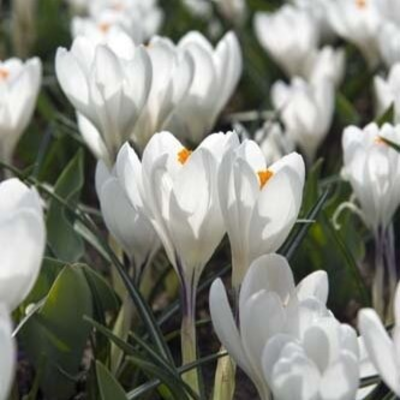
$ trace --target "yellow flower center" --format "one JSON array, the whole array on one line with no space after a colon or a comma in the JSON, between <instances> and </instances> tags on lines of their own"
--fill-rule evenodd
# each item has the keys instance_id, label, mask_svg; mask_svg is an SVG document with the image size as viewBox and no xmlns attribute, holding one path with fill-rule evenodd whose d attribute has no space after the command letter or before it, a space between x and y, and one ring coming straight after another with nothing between
<instances>
[{"instance_id":1,"label":"yellow flower center","mask_svg":"<svg viewBox=\"0 0 400 400\"><path fill-rule=\"evenodd\" d=\"M188 148L181 148L183 149L179 151L177 156L178 162L180 162L182 165L186 163L186 162L190 156L192 152L193 151L186 149Z\"/></svg>"},{"instance_id":2,"label":"yellow flower center","mask_svg":"<svg viewBox=\"0 0 400 400\"><path fill-rule=\"evenodd\" d=\"M271 170L267 169L265 169L257 172L260 182L260 189L261 189L266 185L269 180L274 174Z\"/></svg>"},{"instance_id":3,"label":"yellow flower center","mask_svg":"<svg viewBox=\"0 0 400 400\"><path fill-rule=\"evenodd\" d=\"M0 82L4 81L5 80L9 77L9 73L10 74L8 70L4 68L0 68Z\"/></svg>"},{"instance_id":4,"label":"yellow flower center","mask_svg":"<svg viewBox=\"0 0 400 400\"><path fill-rule=\"evenodd\" d=\"M355 0L357 8L361 9L365 9L367 5L367 0Z\"/></svg>"}]
</instances>

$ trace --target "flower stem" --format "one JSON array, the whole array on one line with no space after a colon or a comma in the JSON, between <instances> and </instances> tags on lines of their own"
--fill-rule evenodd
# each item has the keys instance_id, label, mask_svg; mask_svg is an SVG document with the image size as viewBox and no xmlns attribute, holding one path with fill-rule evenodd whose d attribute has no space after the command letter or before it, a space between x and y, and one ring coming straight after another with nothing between
<instances>
[{"instance_id":1,"label":"flower stem","mask_svg":"<svg viewBox=\"0 0 400 400\"><path fill-rule=\"evenodd\" d=\"M196 285L185 283L182 288L182 310L183 312L181 330L182 365L186 365L196 361L197 359L197 350L196 327L195 315L196 303ZM192 388L195 393L199 394L199 383L198 370L195 368L183 374L184 381Z\"/></svg>"},{"instance_id":2,"label":"flower stem","mask_svg":"<svg viewBox=\"0 0 400 400\"><path fill-rule=\"evenodd\" d=\"M394 298L398 276L396 268L393 227L391 223L387 228L379 228L375 233L375 276L373 284L373 303L374 307L378 313L386 322L390 322ZM388 287L388 291L384 289Z\"/></svg>"}]
</instances>

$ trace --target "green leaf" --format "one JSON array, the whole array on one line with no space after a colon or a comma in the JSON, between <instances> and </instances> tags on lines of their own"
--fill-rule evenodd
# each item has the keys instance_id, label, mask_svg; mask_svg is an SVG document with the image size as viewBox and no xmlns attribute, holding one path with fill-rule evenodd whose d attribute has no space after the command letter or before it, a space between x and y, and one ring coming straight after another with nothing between
<instances>
[{"instance_id":1,"label":"green leaf","mask_svg":"<svg viewBox=\"0 0 400 400\"><path fill-rule=\"evenodd\" d=\"M360 116L358 112L351 102L346 98L344 94L339 92L336 97L336 109L340 119L343 124L348 125L353 124L357 125L360 121Z\"/></svg>"},{"instance_id":2,"label":"green leaf","mask_svg":"<svg viewBox=\"0 0 400 400\"><path fill-rule=\"evenodd\" d=\"M394 104L391 104L387 110L380 116L379 116L375 121L379 127L383 126L386 122L387 123L393 124L394 118Z\"/></svg>"},{"instance_id":3,"label":"green leaf","mask_svg":"<svg viewBox=\"0 0 400 400\"><path fill-rule=\"evenodd\" d=\"M99 393L100 397L99 400L128 400L124 390L118 382L113 376L105 367L104 365L97 361L96 362L96 373Z\"/></svg>"},{"instance_id":4,"label":"green leaf","mask_svg":"<svg viewBox=\"0 0 400 400\"><path fill-rule=\"evenodd\" d=\"M382 137L380 137L381 140L388 145L398 152L400 152L400 144L394 142L386 138Z\"/></svg>"},{"instance_id":5,"label":"green leaf","mask_svg":"<svg viewBox=\"0 0 400 400\"><path fill-rule=\"evenodd\" d=\"M72 214L68 212L64 206L54 199L51 199L47 216L47 228L49 245L54 254L60 259L69 262L74 262L80 259L84 253L84 246L81 237L75 232L74 227L75 218ZM84 184L84 174L83 151L79 151L67 166L57 181L54 190L57 195L65 200L70 206L74 207L78 202L82 188Z\"/></svg>"},{"instance_id":6,"label":"green leaf","mask_svg":"<svg viewBox=\"0 0 400 400\"><path fill-rule=\"evenodd\" d=\"M23 327L20 333L24 348L35 368L42 368L40 386L47 397L56 400L68 399L73 393L83 354L91 328L83 322L83 316L92 316L92 296L84 274L82 268L78 266L67 266L61 272L54 283L41 310L32 316ZM43 368L42 363L43 358L46 360Z\"/></svg>"}]
</instances>

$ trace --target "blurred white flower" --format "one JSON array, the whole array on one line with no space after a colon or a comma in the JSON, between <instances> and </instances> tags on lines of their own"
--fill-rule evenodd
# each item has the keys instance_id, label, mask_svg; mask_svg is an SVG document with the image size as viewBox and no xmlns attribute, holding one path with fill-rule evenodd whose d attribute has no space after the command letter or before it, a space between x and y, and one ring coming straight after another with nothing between
<instances>
[{"instance_id":1,"label":"blurred white flower","mask_svg":"<svg viewBox=\"0 0 400 400\"><path fill-rule=\"evenodd\" d=\"M135 270L135 278L139 277L143 269L150 263L160 247L160 243L157 235L148 218L143 214L143 205L139 196L133 198L136 204L129 200L127 195L119 180L119 172L116 167L110 172L107 166L100 160L97 165L96 174L96 190L101 206L101 210L106 226L129 257L133 263ZM138 183L133 179L130 183L130 191L138 191Z\"/></svg>"},{"instance_id":2,"label":"blurred white flower","mask_svg":"<svg viewBox=\"0 0 400 400\"><path fill-rule=\"evenodd\" d=\"M381 0L378 2L379 6L379 10L384 18L386 19L385 24L386 22L391 21L398 25L400 25L400 11L399 4L397 0Z\"/></svg>"},{"instance_id":3,"label":"blurred white flower","mask_svg":"<svg viewBox=\"0 0 400 400\"><path fill-rule=\"evenodd\" d=\"M319 42L318 31L315 21L306 11L297 8L291 5L285 5L277 11L272 13L266 12L259 12L255 15L254 24L256 34L260 43L270 55L285 72L289 77L297 75L303 76L308 58L317 48Z\"/></svg>"},{"instance_id":4,"label":"blurred white flower","mask_svg":"<svg viewBox=\"0 0 400 400\"><path fill-rule=\"evenodd\" d=\"M221 14L228 20L235 24L240 25L245 21L247 10L246 4L246 0L214 0Z\"/></svg>"},{"instance_id":5,"label":"blurred white flower","mask_svg":"<svg viewBox=\"0 0 400 400\"><path fill-rule=\"evenodd\" d=\"M397 396L400 396L400 379L399 375L400 363L399 359L400 349L400 286L398 283L394 303L394 315L395 323L390 337L377 313L374 309L368 308L363 309L359 312L358 319L358 326L361 334L364 340L366 350L370 359L384 382Z\"/></svg>"},{"instance_id":6,"label":"blurred white flower","mask_svg":"<svg viewBox=\"0 0 400 400\"><path fill-rule=\"evenodd\" d=\"M182 3L192 15L193 15L200 18L208 18L212 16L212 11L213 13L211 1L207 0L182 0Z\"/></svg>"},{"instance_id":7,"label":"blurred white flower","mask_svg":"<svg viewBox=\"0 0 400 400\"><path fill-rule=\"evenodd\" d=\"M380 28L378 42L381 56L383 60L388 67L391 67L395 64L400 62L400 26L397 25L389 21L385 21Z\"/></svg>"},{"instance_id":8,"label":"blurred white flower","mask_svg":"<svg viewBox=\"0 0 400 400\"><path fill-rule=\"evenodd\" d=\"M95 0L90 3L89 8L90 15L95 18L106 10L111 11L115 13L119 13L123 19L130 19L131 21L130 25L134 27L135 31L135 36L140 44L148 40L160 30L164 17L163 11L158 5L156 0Z\"/></svg>"},{"instance_id":9,"label":"blurred white flower","mask_svg":"<svg viewBox=\"0 0 400 400\"><path fill-rule=\"evenodd\" d=\"M292 0L291 2L297 7L304 10L312 16L316 22L319 31L318 37L320 37L322 41L331 41L334 36L334 32L331 26L328 18L327 7L331 0Z\"/></svg>"},{"instance_id":10,"label":"blurred white flower","mask_svg":"<svg viewBox=\"0 0 400 400\"><path fill-rule=\"evenodd\" d=\"M56 74L62 89L76 110L80 115L80 127L86 143L96 156L101 159L111 168L115 160L116 155L124 142L128 140L132 132L149 95L152 79L152 69L150 57L143 46L136 47L131 39L124 33L120 32L116 35L112 35L107 45L96 45L83 36L75 39L70 51L63 48L58 49L56 59Z\"/></svg>"},{"instance_id":11,"label":"blurred white flower","mask_svg":"<svg viewBox=\"0 0 400 400\"><path fill-rule=\"evenodd\" d=\"M353 399L358 385L358 346L355 331L350 327L339 324L325 306L328 295L328 282L326 273L322 271L315 272L307 277L295 288L292 271L285 258L275 254L261 256L253 262L243 282L239 298L239 330L236 326L223 283L219 278L214 282L210 291L210 310L214 328L221 342L238 365L252 380L257 387L260 397L264 400L270 399L270 388L274 393L274 399L329 399L334 390L342 395L337 399ZM285 363L285 358L292 355L293 347L301 357L291 357L292 364ZM305 392L314 390L322 397L306 397ZM284 397L280 383L286 381L285 387L289 392ZM296 374L299 386L295 386Z\"/></svg>"},{"instance_id":12,"label":"blurred white flower","mask_svg":"<svg viewBox=\"0 0 400 400\"><path fill-rule=\"evenodd\" d=\"M181 140L197 145L214 126L218 117L228 102L237 86L242 72L242 57L239 42L234 32L229 32L222 38L214 49L208 40L200 32L189 32L179 41L178 48L189 53L194 61L194 77L189 90L173 113L169 122L165 128L175 133Z\"/></svg>"},{"instance_id":13,"label":"blurred white flower","mask_svg":"<svg viewBox=\"0 0 400 400\"><path fill-rule=\"evenodd\" d=\"M386 80L380 76L375 76L374 81L374 88L376 100L376 115L379 116L383 115L389 108L393 103L396 107L396 99L399 98L400 92L400 62L391 67Z\"/></svg>"},{"instance_id":14,"label":"blurred white flower","mask_svg":"<svg viewBox=\"0 0 400 400\"><path fill-rule=\"evenodd\" d=\"M361 206L362 214L367 225L375 232L380 228L386 228L390 223L396 210L400 203L400 156L398 152L383 142L380 137L386 138L396 143L400 143L400 126L393 126L386 123L381 129L373 122L363 129L353 126L346 128L343 134L342 143L344 158L343 176L349 180L357 199Z\"/></svg>"},{"instance_id":15,"label":"blurred white flower","mask_svg":"<svg viewBox=\"0 0 400 400\"><path fill-rule=\"evenodd\" d=\"M380 60L378 44L378 33L382 19L380 11L380 2L375 0L335 0L328 3L328 15L332 26L338 35L352 43L361 51L371 68L375 67Z\"/></svg>"},{"instance_id":16,"label":"blurred white flower","mask_svg":"<svg viewBox=\"0 0 400 400\"><path fill-rule=\"evenodd\" d=\"M15 148L22 134L29 124L33 114L41 84L42 72L42 66L40 61L37 57L24 62L16 58L12 58L0 63L0 159L5 162L10 163Z\"/></svg>"},{"instance_id":17,"label":"blurred white flower","mask_svg":"<svg viewBox=\"0 0 400 400\"><path fill-rule=\"evenodd\" d=\"M16 178L0 182L0 242L2 249L0 253L0 303L5 304L11 312L26 298L33 287L39 274L46 243L46 232L41 201L35 189L30 189Z\"/></svg>"},{"instance_id":18,"label":"blurred white flower","mask_svg":"<svg viewBox=\"0 0 400 400\"><path fill-rule=\"evenodd\" d=\"M109 36L114 33L113 30L123 30L135 43L140 44L143 42L143 36L140 30L140 25L137 24L124 13L106 9L94 17L73 17L71 24L71 28L72 36L75 38L79 36L84 36L89 39L95 44L104 44L110 41Z\"/></svg>"},{"instance_id":19,"label":"blurred white flower","mask_svg":"<svg viewBox=\"0 0 400 400\"><path fill-rule=\"evenodd\" d=\"M345 53L344 49L335 49L329 46L326 46L321 49L312 53L307 61L306 68L306 76L309 82L316 84L321 81L329 79L334 83L335 87L338 87L344 78L345 70Z\"/></svg>"},{"instance_id":20,"label":"blurred white flower","mask_svg":"<svg viewBox=\"0 0 400 400\"><path fill-rule=\"evenodd\" d=\"M195 72L195 65L192 57L190 53L177 47L168 38L153 37L146 49L151 61L153 70L153 77L149 97L131 137L137 146L142 150L152 135L162 130L169 117L176 107L178 107L186 95L192 83Z\"/></svg>"},{"instance_id":21,"label":"blurred white flower","mask_svg":"<svg viewBox=\"0 0 400 400\"><path fill-rule=\"evenodd\" d=\"M231 245L232 257L232 276L233 286L238 289L251 262L263 254L275 252L284 242L295 223L300 209L302 198L305 172L304 161L298 153L292 153L267 167L264 155L260 148L255 142L246 140L238 147L233 148L226 153L221 164L218 179L218 187L221 210Z\"/></svg>"},{"instance_id":22,"label":"blurred white flower","mask_svg":"<svg viewBox=\"0 0 400 400\"><path fill-rule=\"evenodd\" d=\"M320 79L314 83L308 83L304 80L296 77L292 80L290 85L280 81L276 82L272 87L271 92L271 98L275 109L281 113L281 118L284 124L286 133L300 148L310 163L314 160L318 147L322 143L329 131L333 117L335 102L335 96L333 82L329 79Z\"/></svg>"},{"instance_id":23,"label":"blurred white flower","mask_svg":"<svg viewBox=\"0 0 400 400\"><path fill-rule=\"evenodd\" d=\"M295 145L288 136L283 130L279 123L274 122L266 121L263 127L257 131L254 138L255 142L259 144L260 148L264 155L267 163L271 163L276 162L283 157L287 155L295 150Z\"/></svg>"},{"instance_id":24,"label":"blurred white flower","mask_svg":"<svg viewBox=\"0 0 400 400\"><path fill-rule=\"evenodd\" d=\"M9 314L9 310L2 304L0 304L0 355L1 353L0 362L0 400L7 400L10 393L16 365L16 356L15 342L12 336L12 330L13 330L11 318Z\"/></svg>"}]
</instances>

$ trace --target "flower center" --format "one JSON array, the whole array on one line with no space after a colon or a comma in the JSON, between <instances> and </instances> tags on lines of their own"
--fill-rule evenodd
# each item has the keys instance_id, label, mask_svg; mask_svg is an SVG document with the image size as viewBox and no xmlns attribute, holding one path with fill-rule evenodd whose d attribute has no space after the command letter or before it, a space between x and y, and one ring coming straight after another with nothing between
<instances>
[{"instance_id":1,"label":"flower center","mask_svg":"<svg viewBox=\"0 0 400 400\"><path fill-rule=\"evenodd\" d=\"M381 144L386 144L386 143L383 139L382 137L378 136L377 135L374 139L374 143L376 144L383 145Z\"/></svg>"},{"instance_id":2,"label":"flower center","mask_svg":"<svg viewBox=\"0 0 400 400\"><path fill-rule=\"evenodd\" d=\"M121 11L125 8L123 3L121 2L117 2L111 7L116 11Z\"/></svg>"},{"instance_id":3,"label":"flower center","mask_svg":"<svg viewBox=\"0 0 400 400\"><path fill-rule=\"evenodd\" d=\"M267 169L259 171L258 170L257 174L259 178L260 184L260 189L261 189L266 185L269 180L274 174L271 170Z\"/></svg>"},{"instance_id":4,"label":"flower center","mask_svg":"<svg viewBox=\"0 0 400 400\"><path fill-rule=\"evenodd\" d=\"M98 28L102 33L106 34L109 30L111 28L111 24L109 23L103 22L98 24Z\"/></svg>"},{"instance_id":5,"label":"flower center","mask_svg":"<svg viewBox=\"0 0 400 400\"><path fill-rule=\"evenodd\" d=\"M367 0L355 0L357 8L361 9L365 9L367 5Z\"/></svg>"},{"instance_id":6,"label":"flower center","mask_svg":"<svg viewBox=\"0 0 400 400\"><path fill-rule=\"evenodd\" d=\"M8 70L4 68L0 68L0 82L4 81L5 80L9 77L10 74Z\"/></svg>"},{"instance_id":7,"label":"flower center","mask_svg":"<svg viewBox=\"0 0 400 400\"><path fill-rule=\"evenodd\" d=\"M182 165L186 163L186 162L190 156L192 152L193 151L186 149L188 148L181 148L183 149L179 151L177 156L178 160Z\"/></svg>"}]
</instances>

